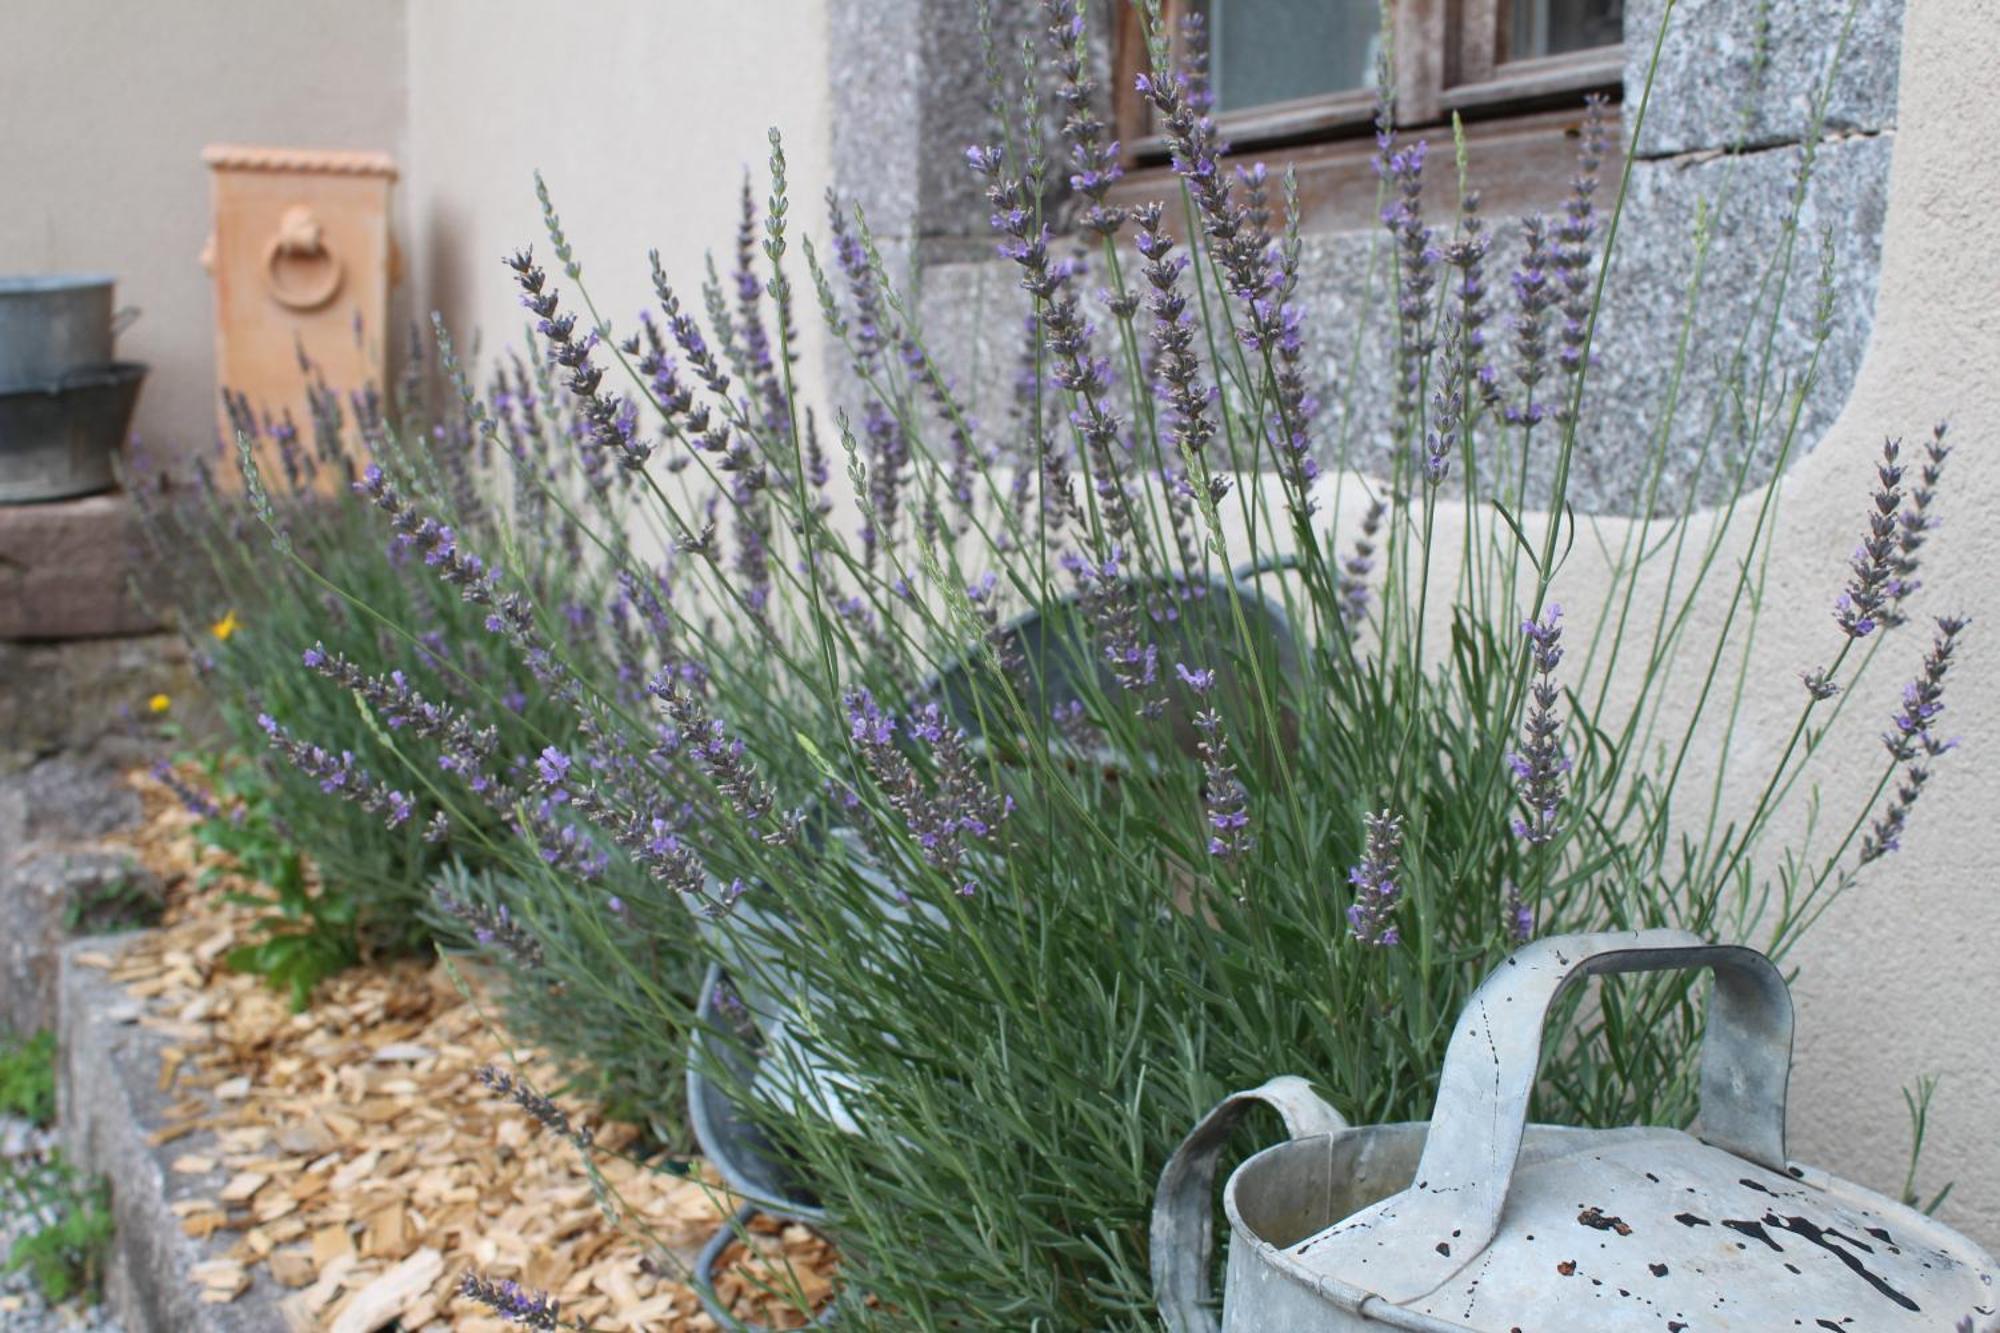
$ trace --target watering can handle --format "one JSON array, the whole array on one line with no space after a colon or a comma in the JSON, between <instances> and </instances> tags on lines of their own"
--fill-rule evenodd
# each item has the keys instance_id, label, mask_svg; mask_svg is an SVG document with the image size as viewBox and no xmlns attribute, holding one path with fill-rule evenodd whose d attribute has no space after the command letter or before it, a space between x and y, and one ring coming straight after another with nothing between
<instances>
[{"instance_id":1,"label":"watering can handle","mask_svg":"<svg viewBox=\"0 0 2000 1333\"><path fill-rule=\"evenodd\" d=\"M1223 1099L1200 1121L1174 1152L1161 1175L1152 1218L1150 1244L1153 1283L1161 1315L1171 1333L1215 1333L1219 1325L1208 1307L1210 1270L1213 1251L1213 1197L1217 1158L1242 1115L1254 1105L1267 1105L1281 1114L1288 1136L1297 1139L1345 1130L1347 1122L1299 1077L1287 1075Z\"/></svg>"},{"instance_id":2,"label":"watering can handle","mask_svg":"<svg viewBox=\"0 0 2000 1333\"><path fill-rule=\"evenodd\" d=\"M1713 944L1685 931L1658 929L1548 937L1520 949L1489 976L1464 1010L1448 1047L1431 1126L1406 1209L1432 1211L1465 1233L1457 1255L1477 1255L1496 1233L1524 1133L1548 1015L1567 987L1589 975L1710 968L1716 979L1701 1056L1701 1110L1695 1133L1702 1141L1779 1172L1786 1171L1785 1110L1792 1049L1793 1009L1783 976L1765 955L1747 947ZM1403 1293L1383 1291L1384 1297L1400 1301Z\"/></svg>"}]
</instances>

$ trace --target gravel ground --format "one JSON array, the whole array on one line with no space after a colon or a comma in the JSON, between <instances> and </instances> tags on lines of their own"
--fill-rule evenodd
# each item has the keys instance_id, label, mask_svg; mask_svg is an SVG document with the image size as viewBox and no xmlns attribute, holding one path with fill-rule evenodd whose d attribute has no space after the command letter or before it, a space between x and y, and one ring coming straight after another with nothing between
<instances>
[{"instance_id":1,"label":"gravel ground","mask_svg":"<svg viewBox=\"0 0 2000 1333\"><path fill-rule=\"evenodd\" d=\"M25 1271L0 1276L0 1333L52 1333L55 1329L80 1333L123 1333L118 1324L97 1307L85 1307L74 1301L52 1310L35 1291L31 1277ZM12 1117L0 1116L0 1173L16 1162L45 1156L55 1144L54 1134ZM34 1225L34 1218L24 1210L0 1207L0 1254L10 1254L14 1240Z\"/></svg>"}]
</instances>

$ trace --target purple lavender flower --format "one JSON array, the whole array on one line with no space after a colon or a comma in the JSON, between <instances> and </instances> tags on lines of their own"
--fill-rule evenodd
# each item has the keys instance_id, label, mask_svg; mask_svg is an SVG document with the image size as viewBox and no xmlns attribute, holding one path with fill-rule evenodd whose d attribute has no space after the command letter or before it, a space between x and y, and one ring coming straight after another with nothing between
<instances>
[{"instance_id":1,"label":"purple lavender flower","mask_svg":"<svg viewBox=\"0 0 2000 1333\"><path fill-rule=\"evenodd\" d=\"M1535 915L1533 908L1525 901L1521 889L1511 879L1503 880L1503 925L1509 940L1516 945L1526 944L1534 937Z\"/></svg>"},{"instance_id":2,"label":"purple lavender flower","mask_svg":"<svg viewBox=\"0 0 2000 1333\"><path fill-rule=\"evenodd\" d=\"M565 780L571 767L571 761L562 751L552 745L544 748L536 762L537 777L545 788L559 788Z\"/></svg>"},{"instance_id":3,"label":"purple lavender flower","mask_svg":"<svg viewBox=\"0 0 2000 1333\"><path fill-rule=\"evenodd\" d=\"M1436 279L1434 270L1440 255L1433 242L1433 230L1423 222L1422 178L1428 147L1422 139L1407 148L1396 149L1394 133L1385 120L1378 129L1376 169L1391 193L1391 201L1383 208L1382 221L1395 240L1398 337L1397 419L1406 423L1416 421L1425 364L1435 344L1431 334L1430 295Z\"/></svg>"},{"instance_id":4,"label":"purple lavender flower","mask_svg":"<svg viewBox=\"0 0 2000 1333\"><path fill-rule=\"evenodd\" d=\"M490 1090L522 1108L545 1129L570 1141L581 1150L587 1151L592 1145L593 1137L589 1129L573 1125L568 1115L549 1098L537 1092L525 1082L490 1064L481 1066L477 1071L478 1080Z\"/></svg>"},{"instance_id":5,"label":"purple lavender flower","mask_svg":"<svg viewBox=\"0 0 2000 1333\"><path fill-rule=\"evenodd\" d=\"M1315 505L1306 493L1320 470L1312 451L1311 424L1319 406L1306 387L1302 310L1293 301L1299 252L1293 182L1288 176L1288 227L1284 245L1274 249L1266 223L1265 173L1254 167L1242 177L1250 204L1236 198L1232 177L1219 166L1224 147L1212 118L1205 113L1206 92L1198 94L1185 73L1160 76L1138 75L1138 91L1151 102L1171 153L1172 168L1190 191L1211 255L1244 314L1238 337L1247 348L1264 353L1271 385L1271 404L1261 428L1274 447L1276 466L1291 493L1289 503L1297 514L1308 517Z\"/></svg>"},{"instance_id":6,"label":"purple lavender flower","mask_svg":"<svg viewBox=\"0 0 2000 1333\"><path fill-rule=\"evenodd\" d=\"M219 818L220 810L216 803L205 793L184 782L168 761L160 760L153 765L150 771L152 777L170 789L188 811L202 819Z\"/></svg>"},{"instance_id":7,"label":"purple lavender flower","mask_svg":"<svg viewBox=\"0 0 2000 1333\"><path fill-rule=\"evenodd\" d=\"M1883 740L1893 759L1905 762L1913 760L1920 754L1935 758L1954 746L1955 742L1939 740L1931 726L1943 710L1943 682L1960 634L1969 622L1968 618L1938 618L1938 632L1918 677L1906 684L1902 697L1902 706L1893 719L1894 730L1884 734Z\"/></svg>"},{"instance_id":8,"label":"purple lavender flower","mask_svg":"<svg viewBox=\"0 0 2000 1333\"><path fill-rule=\"evenodd\" d=\"M525 970L540 970L546 961L541 942L516 921L504 905L493 907L457 896L441 883L433 889L432 899L440 910L466 925L475 941L494 950Z\"/></svg>"},{"instance_id":9,"label":"purple lavender flower","mask_svg":"<svg viewBox=\"0 0 2000 1333\"><path fill-rule=\"evenodd\" d=\"M1232 859L1249 850L1254 841L1249 832L1249 794L1227 756L1227 745L1221 717L1212 707L1197 711L1192 721L1198 733L1197 752L1203 767L1202 799L1207 822L1207 852L1218 860ZM1176 672L1194 693L1204 697L1214 685L1215 673L1212 669L1193 670L1177 663Z\"/></svg>"},{"instance_id":10,"label":"purple lavender flower","mask_svg":"<svg viewBox=\"0 0 2000 1333\"><path fill-rule=\"evenodd\" d=\"M1152 201L1134 210L1139 229L1137 246L1146 262L1142 271L1148 286L1147 303L1155 318L1150 335L1159 394L1169 407L1170 436L1179 454L1200 455L1213 437L1215 425L1208 415L1211 396L1201 380L1194 348L1198 331L1179 281L1190 263L1186 255L1174 255L1174 239L1164 230L1162 205Z\"/></svg>"},{"instance_id":11,"label":"purple lavender flower","mask_svg":"<svg viewBox=\"0 0 2000 1333\"><path fill-rule=\"evenodd\" d=\"M737 815L768 845L784 845L794 841L804 821L802 812L787 812L772 821L775 794L750 764L743 741L729 736L723 722L708 715L696 695L676 671L661 671L648 685L649 692L660 701L675 727L675 743L716 785Z\"/></svg>"},{"instance_id":12,"label":"purple lavender flower","mask_svg":"<svg viewBox=\"0 0 2000 1333\"><path fill-rule=\"evenodd\" d=\"M582 442L587 449L616 455L628 471L643 469L652 447L633 433L623 400L601 391L603 371L592 362L598 340L595 331L577 335L575 314L558 314L559 296L548 286L546 273L535 264L531 250L521 250L505 260L522 290L521 303L537 317L537 330L549 343L549 358L568 372L567 387L582 404L589 433ZM547 216L551 217L546 191L538 173L537 184Z\"/></svg>"},{"instance_id":13,"label":"purple lavender flower","mask_svg":"<svg viewBox=\"0 0 2000 1333\"><path fill-rule=\"evenodd\" d=\"M1353 940L1367 946L1387 948L1400 943L1400 933L1392 918L1403 892L1396 878L1400 870L1401 820L1386 811L1365 815L1367 834L1363 859L1349 870L1348 881L1354 891L1354 900L1346 912Z\"/></svg>"},{"instance_id":14,"label":"purple lavender flower","mask_svg":"<svg viewBox=\"0 0 2000 1333\"><path fill-rule=\"evenodd\" d=\"M379 467L371 463L352 487L389 515L393 531L422 554L426 565L436 569L445 583L458 589L464 602L489 608L486 626L490 632L504 634L526 652L538 645L533 612L526 599L515 593L503 593L494 574L477 556L460 551L449 527L417 513Z\"/></svg>"},{"instance_id":15,"label":"purple lavender flower","mask_svg":"<svg viewBox=\"0 0 2000 1333\"><path fill-rule=\"evenodd\" d=\"M336 755L320 747L296 739L268 713L259 713L257 721L275 749L295 768L318 783L323 794L342 796L368 813L382 817L387 827L395 828L407 821L413 813L413 802L406 793L389 789L357 765L352 751L343 751Z\"/></svg>"},{"instance_id":16,"label":"purple lavender flower","mask_svg":"<svg viewBox=\"0 0 2000 1333\"><path fill-rule=\"evenodd\" d=\"M1890 562L1892 573L1887 602L1877 615L1883 624L1894 627L1906 622L1904 607L1909 597L1922 586L1917 576L1920 564L1919 553L1930 533L1940 522L1931 512L1945 461L1952 449L1945 441L1949 423L1938 422L1925 448L1925 457L1916 482L1909 487L1906 501L1900 509L1897 550Z\"/></svg>"},{"instance_id":17,"label":"purple lavender flower","mask_svg":"<svg viewBox=\"0 0 2000 1333\"><path fill-rule=\"evenodd\" d=\"M1547 220L1531 216L1522 222L1526 253L1511 278L1517 312L1512 321L1515 361L1513 374L1527 391L1522 402L1504 409L1507 422L1531 428L1542 420L1547 408L1535 399L1536 389L1546 373L1548 355L1547 330L1548 312L1556 306L1557 292L1551 281L1552 259Z\"/></svg>"},{"instance_id":18,"label":"purple lavender flower","mask_svg":"<svg viewBox=\"0 0 2000 1333\"><path fill-rule=\"evenodd\" d=\"M927 785L914 762L894 743L898 720L880 707L869 690L856 687L844 697L851 736L865 771L888 805L902 820L924 861L952 880L959 894L970 897L979 886L967 859L977 846L998 839L1000 826L1013 809L1012 798L998 795L981 778L968 749L964 731L946 726L935 704L920 711L907 731L920 744L933 778Z\"/></svg>"},{"instance_id":19,"label":"purple lavender flower","mask_svg":"<svg viewBox=\"0 0 2000 1333\"><path fill-rule=\"evenodd\" d=\"M1486 309L1483 264L1489 242L1479 211L1479 195L1470 190L1462 197L1457 236L1439 252L1443 263L1456 274L1448 293L1456 299L1450 315L1442 384L1432 394L1433 413L1426 435L1427 448L1423 474L1431 485L1440 484L1447 474L1459 431L1477 406L1490 406L1497 398L1496 377L1484 358Z\"/></svg>"},{"instance_id":20,"label":"purple lavender flower","mask_svg":"<svg viewBox=\"0 0 2000 1333\"><path fill-rule=\"evenodd\" d=\"M991 164L987 194L992 209L990 225L1006 238L999 247L1001 254L1021 267L1021 285L1035 299L1057 386L1075 396L1070 419L1082 441L1098 503L1098 523L1085 523L1073 497L1056 501L1082 527L1085 540L1100 560L1110 545L1133 540L1136 516L1118 453L1123 427L1112 408L1111 362L1096 353L1094 325L1083 315L1074 280L1083 268L1079 259L1052 260L1050 228L1038 221L1040 201L1026 180L1005 174L1005 163L992 153L968 157L970 161ZM1058 454L1045 450L1042 460L1045 488L1056 497L1067 497L1070 487Z\"/></svg>"},{"instance_id":21,"label":"purple lavender flower","mask_svg":"<svg viewBox=\"0 0 2000 1333\"><path fill-rule=\"evenodd\" d=\"M1176 662L1175 672L1178 679L1193 692L1198 695L1205 695L1215 685L1216 673L1213 668L1191 669L1184 663Z\"/></svg>"},{"instance_id":22,"label":"purple lavender flower","mask_svg":"<svg viewBox=\"0 0 2000 1333\"><path fill-rule=\"evenodd\" d=\"M359 696L393 730L409 729L417 737L440 744L439 768L462 777L475 793L486 793L492 782L488 767L499 739L494 727L477 728L454 708L432 702L414 689L399 669L385 677L369 675L339 653L327 651L323 643L317 642L302 654L302 663L309 669Z\"/></svg>"},{"instance_id":23,"label":"purple lavender flower","mask_svg":"<svg viewBox=\"0 0 2000 1333\"><path fill-rule=\"evenodd\" d=\"M1924 760L1933 759L1954 748L1957 742L1938 738L1931 727L1943 709L1943 683L1960 635L1970 621L1962 617L1939 617L1933 643L1922 664L1918 677L1905 687L1902 706L1894 718L1894 728L1882 738L1893 760L1906 766L1892 801L1864 837L1859 856L1861 866L1899 849L1909 816L1932 774Z\"/></svg>"},{"instance_id":24,"label":"purple lavender flower","mask_svg":"<svg viewBox=\"0 0 2000 1333\"><path fill-rule=\"evenodd\" d=\"M1835 622L1850 639L1866 638L1878 627L1882 610L1895 591L1895 575L1899 541L1898 512L1904 497L1901 485L1904 469L1899 460L1901 441L1886 438L1881 462L1877 466L1877 486L1871 498L1868 534L1850 559L1851 578L1834 605Z\"/></svg>"},{"instance_id":25,"label":"purple lavender flower","mask_svg":"<svg viewBox=\"0 0 2000 1333\"><path fill-rule=\"evenodd\" d=\"M1363 515L1361 529L1348 556L1342 560L1339 582L1340 616L1343 623L1350 626L1357 625L1366 617L1370 594L1368 576L1373 570L1378 536L1386 514L1386 501L1374 497Z\"/></svg>"},{"instance_id":26,"label":"purple lavender flower","mask_svg":"<svg viewBox=\"0 0 2000 1333\"><path fill-rule=\"evenodd\" d=\"M1085 229L1106 237L1116 234L1124 220L1123 210L1105 203L1106 191L1123 176L1119 142L1104 140L1105 125L1097 114L1097 83L1088 73L1090 59L1085 21L1076 0L1043 0L1042 10L1061 83L1056 93L1065 110L1061 133L1072 160L1071 188L1087 202L1078 223Z\"/></svg>"},{"instance_id":27,"label":"purple lavender flower","mask_svg":"<svg viewBox=\"0 0 2000 1333\"><path fill-rule=\"evenodd\" d=\"M1551 603L1542 621L1525 620L1520 629L1529 642L1533 676L1521 749L1507 758L1514 775L1523 813L1512 820L1513 832L1534 847L1553 841L1560 829L1556 815L1563 792L1563 778L1571 766L1561 744L1562 721L1556 711L1561 695L1553 676L1562 659L1560 605Z\"/></svg>"},{"instance_id":28,"label":"purple lavender flower","mask_svg":"<svg viewBox=\"0 0 2000 1333\"><path fill-rule=\"evenodd\" d=\"M569 1326L561 1319L559 1303L551 1294L526 1290L511 1280L495 1282L469 1271L460 1279L460 1294L490 1309L506 1321L537 1330L554 1330Z\"/></svg>"},{"instance_id":29,"label":"purple lavender flower","mask_svg":"<svg viewBox=\"0 0 2000 1333\"><path fill-rule=\"evenodd\" d=\"M1555 225L1551 261L1562 289L1563 325L1559 337L1558 363L1566 378L1573 381L1583 372L1593 303L1592 272L1594 257L1592 242L1596 228L1594 199L1602 158L1608 142L1607 102L1600 94L1586 97L1586 109L1580 137L1578 168L1561 220ZM1570 409L1566 403L1560 410L1559 417L1567 422Z\"/></svg>"}]
</instances>

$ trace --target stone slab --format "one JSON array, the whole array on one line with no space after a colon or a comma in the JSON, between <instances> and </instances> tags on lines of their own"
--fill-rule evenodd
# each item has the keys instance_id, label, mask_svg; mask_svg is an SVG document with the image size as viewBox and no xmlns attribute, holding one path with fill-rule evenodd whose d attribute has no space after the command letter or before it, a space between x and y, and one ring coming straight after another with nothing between
<instances>
[{"instance_id":1,"label":"stone slab","mask_svg":"<svg viewBox=\"0 0 2000 1333\"><path fill-rule=\"evenodd\" d=\"M1853 21L1827 105L1826 131L1874 133L1895 125L1905 0L1671 0L1673 13L1661 50L1652 101L1637 151L1643 157L1724 148L1740 140L1753 146L1798 140L1810 121L1812 99L1826 80L1840 29L1852 2ZM1625 93L1628 106L1637 105L1668 0L1629 0L1625 7Z\"/></svg>"},{"instance_id":2,"label":"stone slab","mask_svg":"<svg viewBox=\"0 0 2000 1333\"><path fill-rule=\"evenodd\" d=\"M1778 367L1801 367L1810 348L1823 241L1831 239L1833 303L1830 335L1803 407L1792 462L1809 448L1846 402L1872 327L1893 133L1847 138L1822 144L1801 214L1795 258L1774 319L1765 276L1781 246L1801 149L1790 145L1739 155L1641 160L1636 166L1596 340L1569 499L1581 512L1634 513L1644 506L1656 436L1667 407L1671 363L1686 311L1698 210L1712 213L1710 250L1658 495L1677 505L1700 472L1701 502L1721 500L1738 444L1726 422L1709 463L1696 468L1712 410L1730 405L1742 380L1746 401L1757 400L1759 359L1730 368L1740 337L1754 350L1771 329ZM1300 288L1321 408L1318 430L1325 462L1387 475L1393 333L1380 287L1381 239L1370 231L1309 234L1303 248ZM931 346L964 392L968 408L997 443L1009 444L1008 409L1020 360L1021 320L1028 306L1013 265L998 259L928 266L919 306ZM1497 306L1489 326L1502 375L1509 365L1510 272L1523 252L1518 218L1490 217L1486 282ZM1754 487L1773 475L1778 430L1768 428L1748 464L1747 484ZM1080 283L1089 316L1107 328L1110 320L1095 295L1102 272L1094 266ZM1545 494L1555 444L1552 430L1530 464L1536 490ZM1776 418L1787 386L1763 385L1763 414ZM1568 183L1547 182L1545 212L1559 213ZM1881 423L1888 434L1927 430L1926 421Z\"/></svg>"},{"instance_id":3,"label":"stone slab","mask_svg":"<svg viewBox=\"0 0 2000 1333\"><path fill-rule=\"evenodd\" d=\"M126 586L136 561L140 535L132 501L121 491L60 501L0 506L0 640L54 640L141 633L158 627L155 617L135 602Z\"/></svg>"},{"instance_id":4,"label":"stone slab","mask_svg":"<svg viewBox=\"0 0 2000 1333\"><path fill-rule=\"evenodd\" d=\"M177 634L159 634L49 642L0 642L0 775L17 772L61 752L117 767L130 767L150 760L160 750L159 721L176 723L183 736L213 733L216 725L212 708L197 690L186 644ZM162 720L149 712L149 699L166 694L171 707Z\"/></svg>"},{"instance_id":5,"label":"stone slab","mask_svg":"<svg viewBox=\"0 0 2000 1333\"><path fill-rule=\"evenodd\" d=\"M129 1333L285 1333L287 1327L277 1305L287 1293L262 1268L252 1268L253 1285L230 1304L203 1304L189 1275L195 1264L221 1256L227 1246L218 1241L200 1242L186 1236L170 1207L177 1199L213 1198L222 1178L172 1173L172 1159L212 1141L212 1135L196 1134L157 1147L148 1142L148 1130L164 1122L169 1096L156 1088L161 1054L172 1038L131 1021L129 1001L101 970L77 962L79 952L117 953L133 936L77 940L62 952L60 970L61 1014L58 1094L66 1153L82 1169L103 1175L109 1183L116 1231L105 1279L104 1302Z\"/></svg>"}]
</instances>

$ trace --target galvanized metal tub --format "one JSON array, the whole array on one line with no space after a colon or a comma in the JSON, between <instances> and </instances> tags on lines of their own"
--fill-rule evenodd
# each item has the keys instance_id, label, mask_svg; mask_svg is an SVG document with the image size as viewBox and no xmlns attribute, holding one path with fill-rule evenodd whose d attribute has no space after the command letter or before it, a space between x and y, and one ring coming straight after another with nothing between
<instances>
[{"instance_id":1,"label":"galvanized metal tub","mask_svg":"<svg viewBox=\"0 0 2000 1333\"><path fill-rule=\"evenodd\" d=\"M0 390L0 503L26 503L74 497L109 489L115 482L113 459L125 437L147 367L133 362L63 376L55 386Z\"/></svg>"},{"instance_id":2,"label":"galvanized metal tub","mask_svg":"<svg viewBox=\"0 0 2000 1333\"><path fill-rule=\"evenodd\" d=\"M704 983L686 1079L692 1124L702 1152L736 1193L759 1201L772 1213L814 1223L824 1215L749 1117L718 1086L711 1073L724 1068L738 1086L755 1086L775 1104L811 1107L845 1129L850 1125L838 1077L800 1047L791 1028L832 1006L784 973L775 951L752 942L786 930L783 920L764 911L755 891L733 909L755 929L733 929L728 921L706 923L721 952L733 960L729 968L712 967ZM1227 654L1216 654L1213 645L1235 635L1233 590L1244 617L1284 680L1295 681L1300 673L1298 653L1283 609L1251 586L1256 577L1277 571L1250 564L1197 587L1198 597L1164 584L1134 586L1181 597L1173 629L1159 637L1180 657L1200 664L1217 655L1215 696L1248 700L1248 687ZM1102 694L1117 695L1110 668L1035 611L1002 625L995 633L1033 677L1031 706L1052 713L1079 703L1092 676ZM950 721L968 732L975 748L1004 742L977 707L974 679L975 655L946 665L914 694L917 705L935 702ZM822 823L821 838L842 841L874 892L871 908L886 925L934 908L908 902L889 879L872 868L852 831ZM716 1003L719 985L734 985L765 1045L759 1058L704 1034L725 1027ZM1176 695L1166 714L1178 744L1190 756L1196 752L1193 697L1171 682ZM1068 754L1069 760L1128 769L1129 757L1106 752ZM1281 710L1280 730L1288 739L1297 724L1290 713ZM1061 615L1079 614L1072 602L1058 608Z\"/></svg>"},{"instance_id":3,"label":"galvanized metal tub","mask_svg":"<svg viewBox=\"0 0 2000 1333\"><path fill-rule=\"evenodd\" d=\"M1177 1151L1162 1177L1153 1223L1153 1267L1162 1316L1173 1333L1211 1333L1219 1327L1206 1302L1216 1157L1242 1112L1260 1102L1278 1108L1293 1140L1253 1156L1232 1174L1223 1198L1232 1236L1220 1328L1230 1333L1325 1333L1367 1329L1446 1330L1591 1329L1617 1333L1787 1329L2000 1331L2000 1276L1990 1255L1934 1220L1861 1187L1789 1161L1782 1146L1793 1015L1782 977L1762 955L1672 930L1547 938L1508 959L1473 997L1453 1034L1432 1122L1350 1128L1298 1078L1283 1078L1223 1101ZM1702 1056L1702 1112L1695 1129L1587 1130L1525 1124L1547 1013L1565 987L1590 974L1711 967L1717 979Z\"/></svg>"},{"instance_id":4,"label":"galvanized metal tub","mask_svg":"<svg viewBox=\"0 0 2000 1333\"><path fill-rule=\"evenodd\" d=\"M745 1208L817 1226L826 1216L789 1164L713 1076L718 1073L772 1105L797 1107L846 1131L855 1127L844 1096L849 1084L810 1052L795 1033L836 1007L787 972L769 940L788 931L783 918L763 910L761 895L752 890L727 919L704 924L732 967L711 966L703 984L686 1077L690 1117L701 1152L736 1194L754 1202ZM1300 662L1287 620L1279 606L1249 585L1271 570L1248 565L1201 587L1182 603L1172 630L1160 636L1177 656L1203 664L1221 635L1235 635L1232 582L1245 620L1286 680L1297 680ZM997 628L994 638L1009 647L1032 677L1030 705L1051 713L1080 702L1091 677L1107 696L1117 693L1109 668L1033 611ZM975 654L944 667L915 693L915 705L936 703L951 723L966 730L977 748L1003 742L980 712L973 679ZM867 908L887 927L916 914L937 915L935 906L910 901L871 862L852 831L822 818L817 838L847 844L848 856L872 891ZM730 1319L713 1296L714 1268L733 1231L718 1230L696 1263L694 1286L708 1313L726 1328L752 1328ZM1175 698L1167 714L1181 748L1194 753L1193 699L1174 684ZM741 1025L754 1027L759 1046L723 1038L732 1021L718 1000L724 986L735 988L745 1009ZM1217 667L1216 695L1247 698L1247 686L1227 653ZM1069 760L1129 769L1129 755L1069 752ZM1296 726L1293 715L1283 711L1279 728L1288 737ZM838 1311L830 1307L816 1322L832 1322Z\"/></svg>"},{"instance_id":5,"label":"galvanized metal tub","mask_svg":"<svg viewBox=\"0 0 2000 1333\"><path fill-rule=\"evenodd\" d=\"M54 384L69 372L106 368L113 362L115 335L138 314L135 309L113 311L114 277L101 274L0 277L0 392Z\"/></svg>"}]
</instances>

